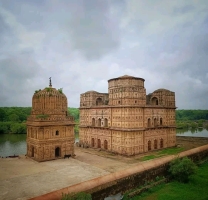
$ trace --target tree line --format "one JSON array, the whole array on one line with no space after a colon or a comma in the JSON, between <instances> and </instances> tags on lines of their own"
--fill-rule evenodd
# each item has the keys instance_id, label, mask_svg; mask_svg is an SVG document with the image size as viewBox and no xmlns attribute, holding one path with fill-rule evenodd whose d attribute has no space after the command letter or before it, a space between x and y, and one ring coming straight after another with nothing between
<instances>
[{"instance_id":1,"label":"tree line","mask_svg":"<svg viewBox=\"0 0 208 200\"><path fill-rule=\"evenodd\" d=\"M0 107L0 134L14 133L15 134L26 134L26 121L31 112L31 107ZM74 117L75 121L77 124L75 127L75 132L78 132L79 113L79 109L77 108L68 108L69 113Z\"/></svg>"},{"instance_id":2,"label":"tree line","mask_svg":"<svg viewBox=\"0 0 208 200\"><path fill-rule=\"evenodd\" d=\"M25 134L26 132L26 121L31 112L31 107L0 107L0 134L11 133L21 133ZM197 126L201 127L203 123L207 120L208 120L208 110L176 110L176 124L178 128L183 128L188 126L195 127L196 129ZM78 127L79 119L79 109L77 108L68 108L69 113L73 116L77 125L75 127L75 132L79 131Z\"/></svg>"},{"instance_id":3,"label":"tree line","mask_svg":"<svg viewBox=\"0 0 208 200\"><path fill-rule=\"evenodd\" d=\"M178 121L193 120L208 120L208 110L176 110L176 120Z\"/></svg>"}]
</instances>

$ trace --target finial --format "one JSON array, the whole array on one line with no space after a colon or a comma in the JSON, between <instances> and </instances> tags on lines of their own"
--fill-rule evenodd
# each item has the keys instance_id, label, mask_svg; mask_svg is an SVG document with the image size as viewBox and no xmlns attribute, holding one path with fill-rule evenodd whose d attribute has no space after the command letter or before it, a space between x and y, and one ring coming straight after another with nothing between
<instances>
[{"instance_id":1,"label":"finial","mask_svg":"<svg viewBox=\"0 0 208 200\"><path fill-rule=\"evenodd\" d=\"M49 87L52 87L51 76L49 79Z\"/></svg>"}]
</instances>

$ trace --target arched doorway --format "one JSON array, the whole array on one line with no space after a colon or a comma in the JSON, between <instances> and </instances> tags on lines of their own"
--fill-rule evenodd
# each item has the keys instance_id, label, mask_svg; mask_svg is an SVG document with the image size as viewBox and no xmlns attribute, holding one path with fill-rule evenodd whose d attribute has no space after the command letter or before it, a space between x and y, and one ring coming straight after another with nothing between
<instances>
[{"instance_id":1,"label":"arched doorway","mask_svg":"<svg viewBox=\"0 0 208 200\"><path fill-rule=\"evenodd\" d=\"M92 118L92 126L95 126L95 118Z\"/></svg>"},{"instance_id":2,"label":"arched doorway","mask_svg":"<svg viewBox=\"0 0 208 200\"><path fill-rule=\"evenodd\" d=\"M152 150L151 149L151 141L148 141L148 151Z\"/></svg>"},{"instance_id":3,"label":"arched doorway","mask_svg":"<svg viewBox=\"0 0 208 200\"><path fill-rule=\"evenodd\" d=\"M31 153L31 157L34 157L34 147L32 145Z\"/></svg>"},{"instance_id":4,"label":"arched doorway","mask_svg":"<svg viewBox=\"0 0 208 200\"><path fill-rule=\"evenodd\" d=\"M104 142L104 149L106 149L107 151L108 147L108 143L106 139Z\"/></svg>"},{"instance_id":5,"label":"arched doorway","mask_svg":"<svg viewBox=\"0 0 208 200\"><path fill-rule=\"evenodd\" d=\"M154 96L151 100L152 105L158 105L158 99L155 97Z\"/></svg>"},{"instance_id":6,"label":"arched doorway","mask_svg":"<svg viewBox=\"0 0 208 200\"><path fill-rule=\"evenodd\" d=\"M98 127L101 127L101 119L99 117L98 122Z\"/></svg>"},{"instance_id":7,"label":"arched doorway","mask_svg":"<svg viewBox=\"0 0 208 200\"><path fill-rule=\"evenodd\" d=\"M101 98L97 98L96 101L96 105L103 105L103 102Z\"/></svg>"},{"instance_id":8,"label":"arched doorway","mask_svg":"<svg viewBox=\"0 0 208 200\"><path fill-rule=\"evenodd\" d=\"M157 149L157 140L154 140L154 149Z\"/></svg>"},{"instance_id":9,"label":"arched doorway","mask_svg":"<svg viewBox=\"0 0 208 200\"><path fill-rule=\"evenodd\" d=\"M104 127L108 127L108 120L109 119L105 118L104 123Z\"/></svg>"},{"instance_id":10,"label":"arched doorway","mask_svg":"<svg viewBox=\"0 0 208 200\"><path fill-rule=\"evenodd\" d=\"M94 138L92 138L91 141L91 146L94 147Z\"/></svg>"},{"instance_id":11,"label":"arched doorway","mask_svg":"<svg viewBox=\"0 0 208 200\"><path fill-rule=\"evenodd\" d=\"M160 148L163 148L163 139L161 137L160 142Z\"/></svg>"},{"instance_id":12,"label":"arched doorway","mask_svg":"<svg viewBox=\"0 0 208 200\"><path fill-rule=\"evenodd\" d=\"M157 127L157 120L158 119L154 118L154 127Z\"/></svg>"},{"instance_id":13,"label":"arched doorway","mask_svg":"<svg viewBox=\"0 0 208 200\"><path fill-rule=\"evenodd\" d=\"M98 139L98 148L101 148L101 141L102 140Z\"/></svg>"},{"instance_id":14,"label":"arched doorway","mask_svg":"<svg viewBox=\"0 0 208 200\"><path fill-rule=\"evenodd\" d=\"M151 127L151 119L148 119L148 127Z\"/></svg>"},{"instance_id":15,"label":"arched doorway","mask_svg":"<svg viewBox=\"0 0 208 200\"><path fill-rule=\"evenodd\" d=\"M162 119L161 117L160 119L160 125L162 125L163 124Z\"/></svg>"},{"instance_id":16,"label":"arched doorway","mask_svg":"<svg viewBox=\"0 0 208 200\"><path fill-rule=\"evenodd\" d=\"M60 147L56 147L55 150L55 157L60 157L61 155L61 151Z\"/></svg>"}]
</instances>

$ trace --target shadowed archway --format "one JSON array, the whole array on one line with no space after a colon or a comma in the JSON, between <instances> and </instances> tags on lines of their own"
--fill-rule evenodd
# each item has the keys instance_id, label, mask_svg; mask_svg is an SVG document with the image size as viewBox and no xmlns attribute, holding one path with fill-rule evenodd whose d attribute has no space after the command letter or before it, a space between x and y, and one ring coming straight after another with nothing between
<instances>
[{"instance_id":1,"label":"shadowed archway","mask_svg":"<svg viewBox=\"0 0 208 200\"><path fill-rule=\"evenodd\" d=\"M55 150L55 157L60 157L61 155L61 151L60 147L56 147Z\"/></svg>"},{"instance_id":2,"label":"shadowed archway","mask_svg":"<svg viewBox=\"0 0 208 200\"><path fill-rule=\"evenodd\" d=\"M104 149L107 150L108 148L108 143L106 139L104 142Z\"/></svg>"},{"instance_id":3,"label":"shadowed archway","mask_svg":"<svg viewBox=\"0 0 208 200\"><path fill-rule=\"evenodd\" d=\"M98 148L101 148L101 141L102 140L98 139Z\"/></svg>"},{"instance_id":4,"label":"shadowed archway","mask_svg":"<svg viewBox=\"0 0 208 200\"><path fill-rule=\"evenodd\" d=\"M31 151L31 157L34 157L34 147L32 145L32 151L31 149L32 153Z\"/></svg>"},{"instance_id":5,"label":"shadowed archway","mask_svg":"<svg viewBox=\"0 0 208 200\"><path fill-rule=\"evenodd\" d=\"M148 141L148 151L152 150L151 149L151 141Z\"/></svg>"},{"instance_id":6,"label":"shadowed archway","mask_svg":"<svg viewBox=\"0 0 208 200\"><path fill-rule=\"evenodd\" d=\"M91 145L93 148L95 144L94 139L93 137L91 140Z\"/></svg>"}]
</instances>

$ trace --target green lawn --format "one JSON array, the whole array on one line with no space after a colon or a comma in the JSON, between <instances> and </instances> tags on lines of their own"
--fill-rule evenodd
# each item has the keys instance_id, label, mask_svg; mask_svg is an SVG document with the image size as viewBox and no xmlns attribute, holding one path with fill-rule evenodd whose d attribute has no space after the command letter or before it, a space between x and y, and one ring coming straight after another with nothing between
<instances>
[{"instance_id":1,"label":"green lawn","mask_svg":"<svg viewBox=\"0 0 208 200\"><path fill-rule=\"evenodd\" d=\"M208 162L207 162L203 164L197 169L197 173L191 177L190 182L185 184L177 182L176 181L165 184L162 184L155 187L144 193L139 196L132 198L132 200L184 200L208 200ZM129 198L124 198L124 200L126 200Z\"/></svg>"},{"instance_id":2,"label":"green lawn","mask_svg":"<svg viewBox=\"0 0 208 200\"><path fill-rule=\"evenodd\" d=\"M156 152L152 152L152 154L147 156L145 156L139 159L139 160L144 161L156 158L158 158L165 155L170 155L177 154L183 151L185 149L180 147L171 147L173 148L169 148L161 150Z\"/></svg>"}]
</instances>

